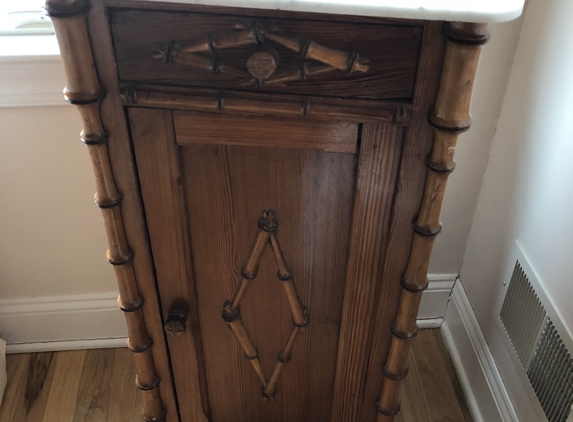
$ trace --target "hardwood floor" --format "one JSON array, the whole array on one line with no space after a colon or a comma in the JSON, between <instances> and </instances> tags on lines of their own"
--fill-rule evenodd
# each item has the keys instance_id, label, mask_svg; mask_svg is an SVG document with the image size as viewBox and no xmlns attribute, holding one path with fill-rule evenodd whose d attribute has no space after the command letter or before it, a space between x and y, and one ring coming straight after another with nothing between
<instances>
[{"instance_id":1,"label":"hardwood floor","mask_svg":"<svg viewBox=\"0 0 573 422\"><path fill-rule=\"evenodd\" d=\"M141 402L134 383L135 373L132 356L127 348L7 355L8 384L0 411L0 422L141 422ZM402 411L395 422L472 422L466 403L449 356L439 330L421 330L413 345L409 359L410 373L405 382L402 392Z\"/></svg>"},{"instance_id":2,"label":"hardwood floor","mask_svg":"<svg viewBox=\"0 0 573 422\"><path fill-rule=\"evenodd\" d=\"M463 393L450 357L439 329L431 330L420 330L418 335L413 342L409 357L409 374L404 383L401 392L402 409L395 422L473 422Z\"/></svg>"}]
</instances>

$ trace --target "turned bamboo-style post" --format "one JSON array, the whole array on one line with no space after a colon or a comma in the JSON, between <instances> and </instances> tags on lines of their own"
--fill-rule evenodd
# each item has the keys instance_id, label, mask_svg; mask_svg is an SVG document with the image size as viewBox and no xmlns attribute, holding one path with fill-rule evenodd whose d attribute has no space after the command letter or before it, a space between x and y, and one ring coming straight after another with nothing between
<instances>
[{"instance_id":1,"label":"turned bamboo-style post","mask_svg":"<svg viewBox=\"0 0 573 422\"><path fill-rule=\"evenodd\" d=\"M430 257L435 238L441 232L440 213L448 176L455 169L454 154L458 136L469 129L471 124L470 105L475 75L482 46L488 41L490 28L486 23L445 23L444 34L447 41L445 59L438 96L429 120L434 129L434 144L432 152L427 162L428 172L424 194L420 211L413 228L415 232L409 263L401 284L403 289L397 315L392 328L393 336L387 361L383 368L384 378L382 391L376 406L378 413L377 422L391 422L400 410L400 382L408 375L407 360L411 341L417 334L416 320L422 294L428 285L427 274Z\"/></svg>"},{"instance_id":2,"label":"turned bamboo-style post","mask_svg":"<svg viewBox=\"0 0 573 422\"><path fill-rule=\"evenodd\" d=\"M151 351L152 345L144 324L142 309L144 302L138 290L133 265L133 254L127 242L120 206L122 198L117 189L112 172L107 147L108 135L103 128L100 113L100 104L105 95L98 80L88 33L86 16L89 6L86 0L47 0L45 8L53 23L58 41L67 77L67 84L63 94L67 101L77 106L83 121L83 129L80 136L89 149L96 180L95 204L102 209L109 246L107 258L114 268L119 288L118 303L126 318L129 338L127 345L135 355L137 374L136 383L143 395L143 419L148 422L158 422L165 419L166 414L161 401L158 387L160 380L157 375Z\"/></svg>"}]
</instances>

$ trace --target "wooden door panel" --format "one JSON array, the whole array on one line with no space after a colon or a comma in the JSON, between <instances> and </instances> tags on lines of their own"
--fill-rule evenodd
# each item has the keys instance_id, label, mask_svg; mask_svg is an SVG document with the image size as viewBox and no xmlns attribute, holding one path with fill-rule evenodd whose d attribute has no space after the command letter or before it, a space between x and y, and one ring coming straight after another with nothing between
<instances>
[{"instance_id":1,"label":"wooden door panel","mask_svg":"<svg viewBox=\"0 0 573 422\"><path fill-rule=\"evenodd\" d=\"M196 389L189 388L189 378L199 378L195 385L201 385L200 376L194 373L193 362L205 363L198 371L205 374L207 399L211 421L280 421L301 420L328 421L330 417L336 360L355 178L355 154L325 153L314 149L252 147L197 144L176 147L171 112L133 109L130 113L135 147L164 314L179 302L189 302L193 314L193 292L197 292L195 315L201 325L194 334L201 333L201 338L194 342L186 335L170 339L172 362L182 415L190 415L197 420L196 412L187 409L198 403L188 394L196 394ZM241 280L240 274L258 229L256 223L265 209L275 210L279 226L277 234L284 256L294 275L294 283L302 302L309 310L311 322L296 339L291 360L286 366L274 401L262 401L260 382L233 334L221 317L223 303L233 298ZM241 317L248 333L257 349L263 369L268 378L293 327L291 314L272 254L269 248L264 253L257 278L253 280L241 304ZM196 344L201 344L202 352L194 356Z\"/></svg>"},{"instance_id":2,"label":"wooden door panel","mask_svg":"<svg viewBox=\"0 0 573 422\"><path fill-rule=\"evenodd\" d=\"M373 321L381 287L380 282L402 144L402 129L392 126L366 125L361 129L348 127L347 133L363 134L356 153L324 152L323 143L307 143L300 149L280 144L281 130L265 131L264 124L252 125L252 143L242 132L240 145L235 144L233 130L218 130L217 125L203 125L201 131L192 134L184 112L175 118L170 110L129 109L132 133L164 316L175 306L189 311L188 332L178 337L169 337L171 363L183 422L285 422L298 421L331 422L334 411L346 420L346 410L354 408L351 390L365 380L365 371L371 352L369 340L375 323L389 326L390 321ZM301 303L307 310L311 322L297 335L273 400L263 400L262 383L235 334L222 317L224 303L233 299L242 282L241 274L259 230L257 223L264 210L273 210L279 227L275 233ZM293 329L293 318L271 245L264 249L256 278L250 281L240 304L240 319L268 381ZM308 124L293 119L288 130L292 133L309 131ZM249 117L234 117L242 122L228 122L249 128ZM311 131L320 137L316 126ZM201 114L192 114L195 122Z\"/></svg>"},{"instance_id":3,"label":"wooden door panel","mask_svg":"<svg viewBox=\"0 0 573 422\"><path fill-rule=\"evenodd\" d=\"M208 145L189 145L180 148L183 183L185 187L198 297L198 312L203 334L208 391L214 422L236 421L239 414L244 421L289 421L300 420L329 421L336 360L354 182L354 156L350 154L333 154L314 150ZM260 383L249 360L245 359L236 339L221 318L222 306L225 301L232 299L241 281L241 269L246 261L257 231L257 222L263 210L275 210L279 227L276 234L285 258L293 273L294 282L302 303L309 309L310 323L296 340L291 361L287 364L274 401L262 401ZM265 374L269 377L293 327L292 319L281 281L277 279L277 266L268 247L263 255L258 275L251 283L241 303L241 319L256 349Z\"/></svg>"}]
</instances>

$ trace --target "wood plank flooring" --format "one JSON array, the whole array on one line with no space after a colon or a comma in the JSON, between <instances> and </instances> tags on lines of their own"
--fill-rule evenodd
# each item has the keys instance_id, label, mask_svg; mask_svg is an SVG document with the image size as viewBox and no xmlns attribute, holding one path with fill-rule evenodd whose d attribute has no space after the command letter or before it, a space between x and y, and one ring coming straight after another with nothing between
<instances>
[{"instance_id":1,"label":"wood plank flooring","mask_svg":"<svg viewBox=\"0 0 573 422\"><path fill-rule=\"evenodd\" d=\"M412 349L409 356L409 374L404 383L401 393L402 410L396 418L396 422L473 422L468 407L449 354L444 344L440 330L420 330L418 335L412 343Z\"/></svg>"},{"instance_id":2,"label":"wood plank flooring","mask_svg":"<svg viewBox=\"0 0 573 422\"><path fill-rule=\"evenodd\" d=\"M141 402L134 383L135 375L132 356L127 348L7 355L8 384L0 411L0 422L141 422ZM439 330L421 330L413 345L409 358L410 370L402 391L402 411L395 422L472 422L468 409L450 358L444 344Z\"/></svg>"}]
</instances>

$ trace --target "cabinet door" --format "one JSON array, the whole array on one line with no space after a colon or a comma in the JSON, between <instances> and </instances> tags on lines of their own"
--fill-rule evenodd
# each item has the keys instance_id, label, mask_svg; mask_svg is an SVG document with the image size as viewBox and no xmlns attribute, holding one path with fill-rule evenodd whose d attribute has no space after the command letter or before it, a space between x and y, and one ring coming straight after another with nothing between
<instances>
[{"instance_id":1,"label":"cabinet door","mask_svg":"<svg viewBox=\"0 0 573 422\"><path fill-rule=\"evenodd\" d=\"M386 353L390 328L399 289L399 280L383 278L388 247L408 249L409 238L390 244L394 208L404 129L390 125L365 125L297 119L287 120L134 108L128 110L164 321L172 309L182 311L186 331L168 337L172 368L182 422L274 422L352 420L356 408L367 402L372 408L380 383L381 376L368 376L369 367ZM387 300L387 309L378 309Z\"/></svg>"}]
</instances>

